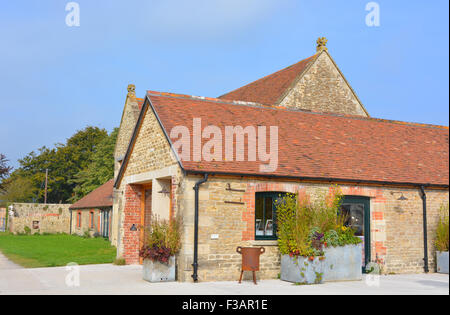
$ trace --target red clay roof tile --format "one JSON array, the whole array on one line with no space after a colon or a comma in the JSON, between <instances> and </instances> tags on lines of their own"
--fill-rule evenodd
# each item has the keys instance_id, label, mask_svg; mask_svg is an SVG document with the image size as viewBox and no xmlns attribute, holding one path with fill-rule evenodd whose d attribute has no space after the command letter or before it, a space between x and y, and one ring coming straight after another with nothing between
<instances>
[{"instance_id":1,"label":"red clay roof tile","mask_svg":"<svg viewBox=\"0 0 450 315\"><path fill-rule=\"evenodd\" d=\"M275 104L283 94L291 85L297 77L303 73L310 63L314 61L317 54L297 63L260 79L221 96L218 98L228 100L238 100L271 105Z\"/></svg>"},{"instance_id":2,"label":"red clay roof tile","mask_svg":"<svg viewBox=\"0 0 450 315\"><path fill-rule=\"evenodd\" d=\"M222 99L206 99L168 93L148 92L149 98L168 135L174 126L187 126L192 134L192 118L202 118L202 128L211 125L218 126L223 131L226 126L278 126L279 130L278 169L272 173L263 173L259 171L260 162L216 161L206 162L182 161L183 167L189 171L283 176L290 177L331 178L335 179L403 183L431 184L449 186L449 131L447 127L391 121L379 119L356 117L333 114L327 114L285 109L226 101Z\"/></svg>"},{"instance_id":3,"label":"red clay roof tile","mask_svg":"<svg viewBox=\"0 0 450 315\"><path fill-rule=\"evenodd\" d=\"M112 207L113 203L113 191L114 179L112 179L107 182L90 193L72 205L71 204L70 209L96 208Z\"/></svg>"}]
</instances>

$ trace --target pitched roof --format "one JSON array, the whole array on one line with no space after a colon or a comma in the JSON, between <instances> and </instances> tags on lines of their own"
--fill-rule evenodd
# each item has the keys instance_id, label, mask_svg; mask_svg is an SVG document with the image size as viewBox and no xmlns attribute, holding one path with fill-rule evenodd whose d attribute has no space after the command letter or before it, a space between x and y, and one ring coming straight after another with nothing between
<instances>
[{"instance_id":1,"label":"pitched roof","mask_svg":"<svg viewBox=\"0 0 450 315\"><path fill-rule=\"evenodd\" d=\"M99 208L110 207L113 205L113 191L114 179L112 179L107 182L90 193L72 205L69 209Z\"/></svg>"},{"instance_id":2,"label":"pitched roof","mask_svg":"<svg viewBox=\"0 0 450 315\"><path fill-rule=\"evenodd\" d=\"M315 55L305 59L295 64L260 79L221 96L218 98L226 100L238 100L251 102L255 102L263 104L272 105L277 103L281 97L294 82L308 67L316 58L320 54L315 54Z\"/></svg>"},{"instance_id":3,"label":"pitched roof","mask_svg":"<svg viewBox=\"0 0 450 315\"><path fill-rule=\"evenodd\" d=\"M152 106L167 135L174 126L187 126L192 134L193 130L192 125L193 118L202 118L202 128L211 125L217 126L223 131L226 126L278 126L279 139L278 160L278 169L272 173L266 173L259 171L260 162L242 161L181 161L181 165L186 171L252 175L341 180L406 184L428 184L448 187L449 177L449 127L409 123L370 118L357 117L334 114L327 114L260 105L252 103L230 102L219 99L191 97L184 95L154 92L148 92L147 106Z\"/></svg>"}]
</instances>

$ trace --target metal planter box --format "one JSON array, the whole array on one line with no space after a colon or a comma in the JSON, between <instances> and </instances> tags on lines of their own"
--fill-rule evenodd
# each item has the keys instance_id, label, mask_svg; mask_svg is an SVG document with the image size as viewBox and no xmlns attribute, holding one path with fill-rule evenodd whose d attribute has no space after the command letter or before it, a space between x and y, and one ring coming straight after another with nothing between
<instances>
[{"instance_id":1,"label":"metal planter box","mask_svg":"<svg viewBox=\"0 0 450 315\"><path fill-rule=\"evenodd\" d=\"M176 267L176 263L175 256L171 256L168 264L164 264L159 262L154 262L146 258L143 263L143 279L150 282L166 282L175 281Z\"/></svg>"},{"instance_id":2,"label":"metal planter box","mask_svg":"<svg viewBox=\"0 0 450 315\"><path fill-rule=\"evenodd\" d=\"M362 280L362 248L361 243L357 245L348 245L340 247L329 247L324 250L325 256L324 264L325 262L324 281L347 281Z\"/></svg>"},{"instance_id":3,"label":"metal planter box","mask_svg":"<svg viewBox=\"0 0 450 315\"><path fill-rule=\"evenodd\" d=\"M436 254L437 268L437 272L440 273L445 274L449 274L449 252L441 252L437 251Z\"/></svg>"},{"instance_id":4,"label":"metal planter box","mask_svg":"<svg viewBox=\"0 0 450 315\"><path fill-rule=\"evenodd\" d=\"M315 257L313 261L311 261L306 257L291 257L288 255L281 255L281 271L280 278L281 280L300 284L318 284L323 283L323 276L325 268L325 264L323 258Z\"/></svg>"}]
</instances>

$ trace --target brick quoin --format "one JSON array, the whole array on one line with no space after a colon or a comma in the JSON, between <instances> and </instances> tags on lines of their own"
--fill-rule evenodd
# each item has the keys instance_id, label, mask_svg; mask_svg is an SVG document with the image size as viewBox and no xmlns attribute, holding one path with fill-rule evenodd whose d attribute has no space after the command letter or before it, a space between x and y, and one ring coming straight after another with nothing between
<instances>
[{"instance_id":1,"label":"brick quoin","mask_svg":"<svg viewBox=\"0 0 450 315\"><path fill-rule=\"evenodd\" d=\"M124 252L123 256L127 264L139 264L139 239L140 231L139 233L140 223L140 200L141 190L140 186L136 185L127 185L125 189L124 225L124 235L123 240ZM137 231L131 231L133 224L137 227Z\"/></svg>"}]
</instances>

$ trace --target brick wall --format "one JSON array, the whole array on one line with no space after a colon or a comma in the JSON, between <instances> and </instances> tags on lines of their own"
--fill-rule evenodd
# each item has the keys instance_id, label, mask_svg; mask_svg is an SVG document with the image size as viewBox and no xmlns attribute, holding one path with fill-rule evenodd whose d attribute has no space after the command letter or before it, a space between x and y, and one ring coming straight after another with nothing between
<instances>
[{"instance_id":1,"label":"brick wall","mask_svg":"<svg viewBox=\"0 0 450 315\"><path fill-rule=\"evenodd\" d=\"M280 106L292 107L321 112L326 112L355 115L367 117L367 115L354 93L328 54L324 51L317 59L311 67L296 84L294 88L288 93L280 103Z\"/></svg>"},{"instance_id":2,"label":"brick wall","mask_svg":"<svg viewBox=\"0 0 450 315\"><path fill-rule=\"evenodd\" d=\"M135 264L139 263L139 254L140 226L141 188L139 185L127 185L125 188L125 204L123 212L124 213L123 226L123 238L122 242L123 252L123 258L125 258L127 264ZM132 231L133 224L136 230Z\"/></svg>"}]
</instances>

